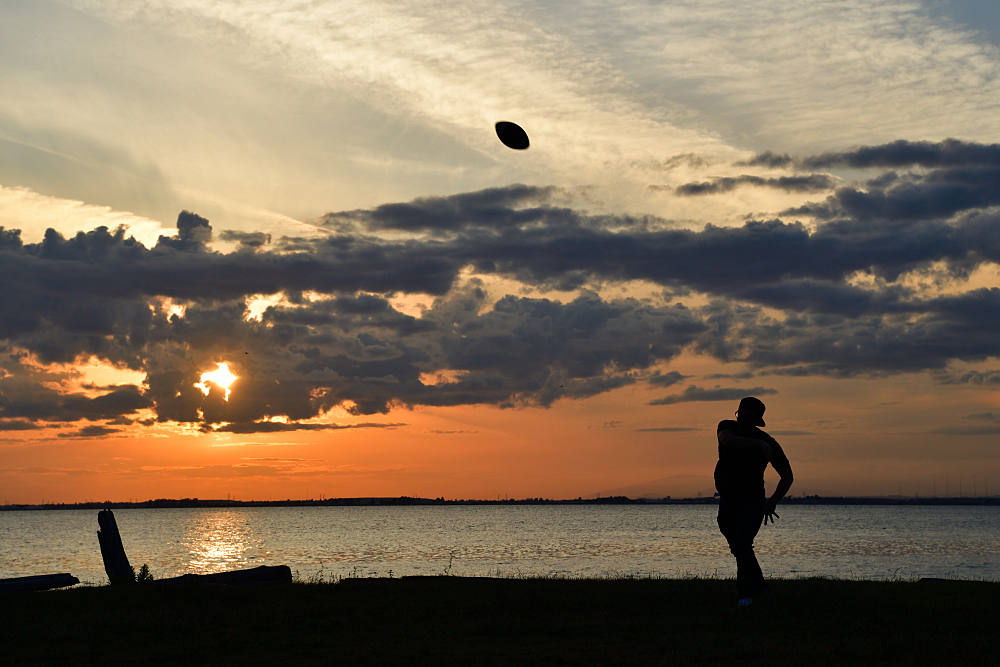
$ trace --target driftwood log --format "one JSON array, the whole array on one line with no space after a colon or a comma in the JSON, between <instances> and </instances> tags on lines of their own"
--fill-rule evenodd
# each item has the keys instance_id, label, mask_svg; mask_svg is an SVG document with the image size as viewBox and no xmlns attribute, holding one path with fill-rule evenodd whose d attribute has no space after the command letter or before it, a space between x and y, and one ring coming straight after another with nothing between
<instances>
[{"instance_id":1,"label":"driftwood log","mask_svg":"<svg viewBox=\"0 0 1000 667\"><path fill-rule=\"evenodd\" d=\"M78 578L68 573L30 576L13 578L0 579L0 592L7 591L39 591L75 585L80 583Z\"/></svg>"},{"instance_id":2,"label":"driftwood log","mask_svg":"<svg viewBox=\"0 0 1000 667\"><path fill-rule=\"evenodd\" d=\"M98 515L98 522L101 529L97 532L104 564L107 575L111 584L116 585L135 583L135 574L127 558L112 510L101 510Z\"/></svg>"}]
</instances>

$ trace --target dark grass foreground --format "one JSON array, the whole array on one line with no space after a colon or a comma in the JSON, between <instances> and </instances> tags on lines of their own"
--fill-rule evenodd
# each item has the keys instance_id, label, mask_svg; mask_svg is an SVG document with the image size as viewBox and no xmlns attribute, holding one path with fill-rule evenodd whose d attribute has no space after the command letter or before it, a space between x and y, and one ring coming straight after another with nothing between
<instances>
[{"instance_id":1,"label":"dark grass foreground","mask_svg":"<svg viewBox=\"0 0 1000 667\"><path fill-rule=\"evenodd\" d=\"M732 581L632 579L594 580L524 579L472 579L437 577L408 579L347 579L340 583L240 588L216 586L169 587L135 586L124 590L101 587L37 593L11 593L0 596L0 664L146 664L155 663L232 665L281 664L574 665L1000 665L1000 583L964 582L869 582L818 580L773 581L774 602L749 608L736 608Z\"/></svg>"}]
</instances>

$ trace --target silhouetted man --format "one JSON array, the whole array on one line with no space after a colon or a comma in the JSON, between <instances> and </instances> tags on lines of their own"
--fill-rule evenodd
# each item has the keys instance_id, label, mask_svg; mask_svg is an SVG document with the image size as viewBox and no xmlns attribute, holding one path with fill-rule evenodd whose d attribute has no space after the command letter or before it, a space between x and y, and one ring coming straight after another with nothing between
<instances>
[{"instance_id":1,"label":"silhouetted man","mask_svg":"<svg viewBox=\"0 0 1000 667\"><path fill-rule=\"evenodd\" d=\"M774 509L790 488L793 478L791 467L780 445L759 427L766 426L763 417L765 406L761 400L747 396L740 401L736 420L724 420L717 425L719 460L715 470L716 487L720 498L718 520L719 527L737 561L737 586L740 606L750 605L755 598L768 595L768 587L754 553L753 541L761 525L779 518ZM769 461L781 477L772 497L766 500L763 475Z\"/></svg>"}]
</instances>

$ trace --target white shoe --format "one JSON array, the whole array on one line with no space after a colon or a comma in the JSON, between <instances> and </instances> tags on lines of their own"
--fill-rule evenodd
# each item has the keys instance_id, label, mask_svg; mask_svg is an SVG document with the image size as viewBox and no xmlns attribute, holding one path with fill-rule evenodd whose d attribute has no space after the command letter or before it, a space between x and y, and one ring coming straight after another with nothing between
<instances>
[{"instance_id":1,"label":"white shoe","mask_svg":"<svg viewBox=\"0 0 1000 667\"><path fill-rule=\"evenodd\" d=\"M740 598L738 602L738 606L742 607L749 606L753 603L753 598L749 597L744 598Z\"/></svg>"}]
</instances>

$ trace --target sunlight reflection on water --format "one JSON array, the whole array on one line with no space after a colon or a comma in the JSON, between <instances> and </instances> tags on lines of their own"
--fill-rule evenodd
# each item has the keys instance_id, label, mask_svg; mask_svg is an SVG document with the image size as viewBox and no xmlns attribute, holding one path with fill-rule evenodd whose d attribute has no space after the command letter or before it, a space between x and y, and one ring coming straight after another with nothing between
<instances>
[{"instance_id":1,"label":"sunlight reflection on water","mask_svg":"<svg viewBox=\"0 0 1000 667\"><path fill-rule=\"evenodd\" d=\"M129 559L135 567L147 562L156 577L215 572L267 564L287 564L303 578L424 574L485 575L491 574L590 577L625 574L733 576L735 567L715 524L715 506L650 505L642 506L534 506L336 507L115 510ZM763 528L757 542L758 554L767 575L881 578L931 576L1000 579L1000 507L800 506L786 506L777 525ZM2 511L0 515L0 577L69 571L85 581L105 581L96 532L96 511Z\"/></svg>"},{"instance_id":2,"label":"sunlight reflection on water","mask_svg":"<svg viewBox=\"0 0 1000 667\"><path fill-rule=\"evenodd\" d=\"M237 510L224 510L209 513L205 515L188 517L184 524L183 544L189 553L188 570L198 573L219 571L233 564L244 563L255 558L251 553L264 546L262 540L255 535L249 516Z\"/></svg>"}]
</instances>

